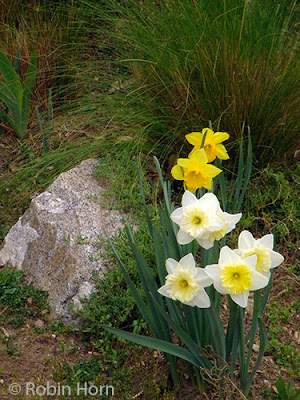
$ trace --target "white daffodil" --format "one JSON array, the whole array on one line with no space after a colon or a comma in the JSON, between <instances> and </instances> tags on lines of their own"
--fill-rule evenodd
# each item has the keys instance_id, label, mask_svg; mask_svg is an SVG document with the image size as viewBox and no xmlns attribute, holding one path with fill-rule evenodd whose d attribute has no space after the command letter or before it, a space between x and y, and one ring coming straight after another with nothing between
<instances>
[{"instance_id":1,"label":"white daffodil","mask_svg":"<svg viewBox=\"0 0 300 400\"><path fill-rule=\"evenodd\" d=\"M227 233L231 232L242 217L242 213L234 214L230 214L226 212L223 211L220 206L219 202L218 201L217 214L218 218L223 221L224 224L222 229L212 232L207 235L207 237L199 238L198 241L201 247L207 249L212 247L215 240L219 240L224 237Z\"/></svg>"},{"instance_id":2,"label":"white daffodil","mask_svg":"<svg viewBox=\"0 0 300 400\"><path fill-rule=\"evenodd\" d=\"M213 280L215 289L222 294L229 294L234 302L244 308L247 306L248 298L250 290L254 291L265 287L268 283L268 279L263 275L255 270L257 259L257 255L252 255L244 259L226 245L221 250L218 264L209 265L205 267L205 271Z\"/></svg>"},{"instance_id":3,"label":"white daffodil","mask_svg":"<svg viewBox=\"0 0 300 400\"><path fill-rule=\"evenodd\" d=\"M157 291L161 294L174 300L178 300L184 304L194 307L195 306L202 308L206 308L210 307L210 299L203 287L209 286L214 282L206 273L203 268L196 268L195 261L193 255L190 253L182 258L179 262L171 258L166 260L166 267L168 274L166 277L166 283Z\"/></svg>"},{"instance_id":4,"label":"white daffodil","mask_svg":"<svg viewBox=\"0 0 300 400\"><path fill-rule=\"evenodd\" d=\"M252 235L249 231L245 230L239 236L238 245L238 249L234 250L243 258L245 258L255 254L257 257L257 262L255 267L256 271L264 275L269 279L271 274L270 269L278 266L284 261L284 257L280 253L273 251L274 242L274 238L272 234L268 234L259 239L254 239Z\"/></svg>"},{"instance_id":5,"label":"white daffodil","mask_svg":"<svg viewBox=\"0 0 300 400\"><path fill-rule=\"evenodd\" d=\"M205 239L202 243L202 247L209 250L213 245L213 240L212 242L207 239L210 234L214 232L217 232L223 229L225 224L223 220L217 215L217 211L220 206L217 197L211 193L205 193L199 200L194 194L187 190L186 190L182 198L182 207L179 208L173 211L170 217L180 228L177 234L177 240L179 244L187 244L196 239L201 246L200 240Z\"/></svg>"}]
</instances>

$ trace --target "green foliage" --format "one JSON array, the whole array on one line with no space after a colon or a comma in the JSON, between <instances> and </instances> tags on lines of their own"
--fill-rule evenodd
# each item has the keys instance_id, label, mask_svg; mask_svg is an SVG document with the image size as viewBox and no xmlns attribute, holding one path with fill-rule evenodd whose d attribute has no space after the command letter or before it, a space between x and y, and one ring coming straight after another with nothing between
<instances>
[{"instance_id":1,"label":"green foliage","mask_svg":"<svg viewBox=\"0 0 300 400\"><path fill-rule=\"evenodd\" d=\"M158 292L158 288L164 284L167 273L164 261L171 257L177 261L188 254L196 258L196 247L193 242L181 246L176 239L177 227L170 219L170 215L174 210L174 206L171 201L171 184L164 180L158 160L154 158L165 199L159 206L159 224L153 224L145 202L144 207L148 225L148 229L152 239L159 280L154 274L136 242L131 228L126 224L126 232L136 262L138 274L145 296L143 297L128 273L127 266L120 257L112 241L108 239L130 291L141 314L147 323L154 337L141 335L114 328L105 325L106 330L124 339L143 346L163 351L169 368L173 383L178 387L179 379L176 358L187 361L193 376L197 381L200 392L205 390L205 380L211 380L213 367L212 360L207 357L209 348L217 358L216 362L219 368L224 368L222 375L230 374L233 380L237 358L239 360L240 376L240 386L247 397L256 371L262 359L267 343L267 334L265 326L261 318L269 294L271 278L262 297L259 290L255 290L252 324L245 338L244 317L244 310L229 299L230 316L226 336L220 316L220 296L212 286L206 289L210 296L210 307L206 308L190 307L168 298L164 301ZM241 150L238 173L234 186L235 190L233 212L240 208L250 177L252 160L251 143L249 139L250 150L245 159ZM216 241L212 250L201 250L201 268L217 261L219 246ZM255 363L250 373L249 369L253 347L257 332L259 332L259 352ZM223 204L227 206L227 198L225 182L224 178L219 181ZM142 176L139 168L139 180L142 194L145 201ZM226 371L225 360L230 364L230 370ZM248 350L245 346L249 339ZM226 243L223 239L222 246ZM199 195L203 194L200 189ZM244 171L244 162L246 166ZM170 333L174 332L175 336Z\"/></svg>"},{"instance_id":2,"label":"green foliage","mask_svg":"<svg viewBox=\"0 0 300 400\"><path fill-rule=\"evenodd\" d=\"M47 301L48 294L40 290L36 289L31 285L26 284L24 281L24 273L21 271L17 271L7 266L0 270L0 307L6 311L1 314L1 318L5 320L10 324L17 327L23 324L27 316L35 316L40 315L41 311L49 308Z\"/></svg>"},{"instance_id":3,"label":"green foliage","mask_svg":"<svg viewBox=\"0 0 300 400\"><path fill-rule=\"evenodd\" d=\"M279 377L276 383L276 387L278 392L278 394L272 396L273 399L288 400L299 400L300 398L300 389L298 390L294 389L292 385L292 382L290 381L286 384L283 378Z\"/></svg>"},{"instance_id":4,"label":"green foliage","mask_svg":"<svg viewBox=\"0 0 300 400\"><path fill-rule=\"evenodd\" d=\"M101 349L109 357L113 357L112 344L115 339L112 335L103 330L102 326L133 327L137 333L144 327L144 322L141 320L130 291L126 285L122 272L117 268L113 268L105 273L104 280L95 275L95 290L88 300L83 300L83 307L78 312L83 318L80 328L80 332L84 340L91 340L94 346ZM121 258L126 264L128 272L133 280L142 292L141 287L139 282L134 258L128 247L128 243L124 232L120 232L114 239L114 243L119 252ZM145 224L141 221L139 229L135 234L136 241L143 250L144 254L150 264L154 264L153 255L153 247L149 236L145 230ZM111 249L109 247L105 256L114 261L115 257Z\"/></svg>"},{"instance_id":5,"label":"green foliage","mask_svg":"<svg viewBox=\"0 0 300 400\"><path fill-rule=\"evenodd\" d=\"M266 315L269 323L269 335L268 350L272 352L274 359L278 365L281 365L289 370L292 375L296 376L300 373L299 366L299 353L294 345L287 342L288 337L286 334L283 341L279 336L283 334L282 325L289 320L293 319L299 311L300 302L298 301L294 302L293 304L282 306L276 301L268 305L267 306L267 311Z\"/></svg>"},{"instance_id":6,"label":"green foliage","mask_svg":"<svg viewBox=\"0 0 300 400\"><path fill-rule=\"evenodd\" d=\"M4 79L4 82L0 82L0 98L4 103L8 110L9 114L7 113L0 107L0 118L11 127L20 139L24 136L29 121L30 113L30 101L35 81L37 69L37 52L35 51L32 56L28 67L23 86L19 77L15 69L7 57L3 52L0 52L0 70Z\"/></svg>"},{"instance_id":7,"label":"green foliage","mask_svg":"<svg viewBox=\"0 0 300 400\"><path fill-rule=\"evenodd\" d=\"M231 136L231 143L238 139L242 121L251 126L255 156L263 166L270 160L294 153L299 129L297 97L295 87L299 81L297 74L297 51L296 2L267 0L262 3L257 0L195 1L175 0L159 2L148 1L138 2L133 0L124 2L111 1L113 11L108 15L117 55L122 64L128 66L137 83L127 96L128 101L123 104L123 116L129 115L131 122L144 126L143 137L163 154L178 154L184 144L184 135L207 125L210 118L213 122L214 130L227 131ZM233 149L229 154L234 163L235 153ZM133 106L135 114L128 114L128 109Z\"/></svg>"}]
</instances>

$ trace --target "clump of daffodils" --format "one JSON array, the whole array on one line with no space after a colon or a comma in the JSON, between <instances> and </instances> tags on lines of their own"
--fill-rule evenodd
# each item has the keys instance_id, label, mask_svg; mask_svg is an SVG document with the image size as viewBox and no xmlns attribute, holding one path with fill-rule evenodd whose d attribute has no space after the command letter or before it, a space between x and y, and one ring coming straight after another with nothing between
<instances>
[{"instance_id":1,"label":"clump of daffodils","mask_svg":"<svg viewBox=\"0 0 300 400\"><path fill-rule=\"evenodd\" d=\"M227 151L222 143L230 137L227 132L214 132L208 127L199 132L194 132L185 136L194 147L187 158L179 158L171 172L175 179L183 181L185 190L182 199L181 206L172 211L170 186L165 184L158 160L155 160L163 189L165 205L159 211L160 226L156 227L148 220L149 231L153 241L158 270L159 288L152 270L137 249L132 232L128 225L126 228L129 241L134 252L138 270L145 295L145 300L141 297L115 249L112 245L127 283L143 316L155 336L150 338L106 327L105 329L135 343L163 351L170 366L170 372L175 383L178 378L173 356L179 357L196 367L195 378L202 392L206 371L210 370L209 377L214 373L216 363L224 375L228 373L232 379L239 375L241 389L247 399L253 378L266 347L267 335L264 323L261 317L268 298L272 269L283 263L284 257L274 250L274 238L271 233L259 238L254 238L250 232L246 230L241 232L238 239L238 248L232 249L225 245L226 236L237 226L243 214L225 212L227 203L226 180L219 177L223 204L223 210L217 197L213 192L213 179L223 171L210 163L218 159L225 160L229 158ZM242 143L240 149L240 159L246 167L238 170L236 181L233 187L240 187L229 196L234 199L233 209L240 210L251 172L252 160L251 138L249 133L247 156L244 161ZM244 314L251 291L254 301L251 327L245 333ZM228 301L229 319L225 330L220 315L220 295L225 295ZM203 355L202 349L211 348L216 356L215 363ZM259 337L259 348L255 363L251 361L253 347ZM209 192L199 191L199 188L206 188ZM239 372L235 375L235 369L238 364ZM201 266L196 264L201 256ZM167 298L164 303L161 295Z\"/></svg>"},{"instance_id":2,"label":"clump of daffodils","mask_svg":"<svg viewBox=\"0 0 300 400\"><path fill-rule=\"evenodd\" d=\"M240 234L238 242L238 249L231 250L227 245L220 250L218 264L207 265L204 269L196 267L192 254L188 254L179 261L168 259L166 263L167 274L165 284L158 290L160 294L187 305L203 308L210 308L210 299L203 288L212 285L219 294L229 295L234 302L244 309L247 305L250 291L256 291L267 286L271 274L270 270L281 264L284 259L281 255L273 250L274 239L272 234L266 235L260 239L254 239L251 233L245 230ZM241 212L233 215L223 211L217 198L213 193L207 193L198 199L193 192L202 187L212 190L212 179L223 171L209 163L218 158L224 160L229 158L227 151L222 143L230 137L226 132L213 132L210 128L205 128L200 132L196 132L186 135L186 138L194 147L187 158L179 158L171 173L176 180L183 180L186 190L182 198L182 206L174 210L170 216L171 220L178 225L177 240L179 244L186 245L195 240L202 247L207 250L212 248L215 242L221 239L235 228L242 216Z\"/></svg>"}]
</instances>

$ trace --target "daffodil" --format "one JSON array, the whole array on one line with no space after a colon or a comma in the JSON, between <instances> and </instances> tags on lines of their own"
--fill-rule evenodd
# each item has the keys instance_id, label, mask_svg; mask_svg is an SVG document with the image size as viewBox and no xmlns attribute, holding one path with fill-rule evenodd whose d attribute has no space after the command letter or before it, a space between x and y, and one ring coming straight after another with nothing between
<instances>
[{"instance_id":1,"label":"daffodil","mask_svg":"<svg viewBox=\"0 0 300 400\"><path fill-rule=\"evenodd\" d=\"M248 257L255 254L257 257L257 262L255 267L257 272L261 273L269 279L271 274L270 269L274 268L281 264L284 260L284 257L280 253L273 251L274 242L274 238L272 234L268 234L259 239L254 239L252 235L249 231L245 230L239 236L237 253L243 258Z\"/></svg>"},{"instance_id":2,"label":"daffodil","mask_svg":"<svg viewBox=\"0 0 300 400\"><path fill-rule=\"evenodd\" d=\"M190 154L192 154L200 148L203 140L204 134L206 133L205 143L203 147L207 156L208 162L214 161L217 157L223 160L229 159L229 157L226 148L221 143L229 138L229 134L224 132L213 132L210 128L205 128L200 132L193 132L186 135L187 141L195 147Z\"/></svg>"},{"instance_id":3,"label":"daffodil","mask_svg":"<svg viewBox=\"0 0 300 400\"><path fill-rule=\"evenodd\" d=\"M267 286L269 280L265 276L255 270L257 259L257 255L251 255L243 259L240 255L226 246L221 249L218 264L209 265L205 267L205 271L213 280L215 289L222 294L229 294L233 301L241 307L246 308L248 301L249 292L257 290Z\"/></svg>"},{"instance_id":4,"label":"daffodil","mask_svg":"<svg viewBox=\"0 0 300 400\"><path fill-rule=\"evenodd\" d=\"M222 170L212 165L208 164L208 160L204 149L200 149L189 155L189 158L179 158L176 165L172 168L171 173L173 177L177 180L183 180L185 184L186 189L192 192L194 192L199 188L203 187L211 191L212 185L212 179L222 172Z\"/></svg>"},{"instance_id":5,"label":"daffodil","mask_svg":"<svg viewBox=\"0 0 300 400\"><path fill-rule=\"evenodd\" d=\"M177 224L180 228L177 234L177 240L179 244L187 244L196 239L200 245L207 249L212 248L214 239L210 242L207 238L214 232L220 232L224 227L224 220L217 215L217 211L220 206L217 197L212 193L205 193L199 200L194 194L187 190L183 195L182 200L182 207L174 210L170 216L171 220Z\"/></svg>"},{"instance_id":6,"label":"daffodil","mask_svg":"<svg viewBox=\"0 0 300 400\"><path fill-rule=\"evenodd\" d=\"M223 211L220 206L219 201L218 204L216 212L217 217L223 222L223 227L219 230L218 230L211 232L205 236L198 238L198 241L201 247L207 249L212 247L215 240L219 240L234 229L236 225L239 221L241 219L242 213L234 214L230 214L226 212Z\"/></svg>"},{"instance_id":7,"label":"daffodil","mask_svg":"<svg viewBox=\"0 0 300 400\"><path fill-rule=\"evenodd\" d=\"M194 307L195 306L202 308L206 308L210 307L210 299L203 287L209 286L214 282L205 272L203 268L196 268L195 261L193 255L190 253L182 258L179 262L171 258L166 260L166 268L168 273L165 284L157 291L161 294L174 300L178 300L184 304Z\"/></svg>"}]
</instances>

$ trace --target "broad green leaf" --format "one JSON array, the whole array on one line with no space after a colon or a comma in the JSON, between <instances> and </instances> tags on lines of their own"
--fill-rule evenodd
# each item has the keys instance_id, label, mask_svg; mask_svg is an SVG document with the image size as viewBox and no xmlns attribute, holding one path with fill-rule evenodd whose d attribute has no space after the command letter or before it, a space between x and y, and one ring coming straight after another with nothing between
<instances>
[{"instance_id":1,"label":"broad green leaf","mask_svg":"<svg viewBox=\"0 0 300 400\"><path fill-rule=\"evenodd\" d=\"M193 340L188 333L184 331L181 327L176 324L164 310L156 301L154 298L155 302L159 312L168 324L170 328L174 331L181 341L186 345L189 350L197 359L201 365L203 367L207 368L211 368L210 361L205 358L201 355L201 349Z\"/></svg>"},{"instance_id":2,"label":"broad green leaf","mask_svg":"<svg viewBox=\"0 0 300 400\"><path fill-rule=\"evenodd\" d=\"M288 399L287 392L286 394L286 389L284 379L280 376L277 380L276 385L277 391L278 389L278 394L279 394L281 399L284 400Z\"/></svg>"},{"instance_id":3,"label":"broad green leaf","mask_svg":"<svg viewBox=\"0 0 300 400\"><path fill-rule=\"evenodd\" d=\"M12 96L17 103L19 108L21 108L23 95L23 88L20 79L13 66L10 62L6 55L2 52L0 50L0 70L4 79L5 85L10 92L11 92Z\"/></svg>"},{"instance_id":4,"label":"broad green leaf","mask_svg":"<svg viewBox=\"0 0 300 400\"><path fill-rule=\"evenodd\" d=\"M19 108L16 100L13 95L8 89L6 85L2 82L0 80L0 98L5 104L9 111L10 112L14 127L10 124L10 125L14 130L17 134L19 137L19 132L21 116L21 112Z\"/></svg>"},{"instance_id":5,"label":"broad green leaf","mask_svg":"<svg viewBox=\"0 0 300 400\"><path fill-rule=\"evenodd\" d=\"M22 105L21 122L21 128L22 136L24 136L29 121L30 111L30 102L33 89L35 81L37 69L37 53L38 52L34 51L28 66L24 83L24 92Z\"/></svg>"},{"instance_id":6,"label":"broad green leaf","mask_svg":"<svg viewBox=\"0 0 300 400\"><path fill-rule=\"evenodd\" d=\"M167 342L163 340L144 336L131 333L117 329L103 326L103 328L109 332L119 336L127 340L137 344L164 352L180 358L187 361L193 365L198 368L200 367L198 360L186 349L172 343Z\"/></svg>"}]
</instances>

